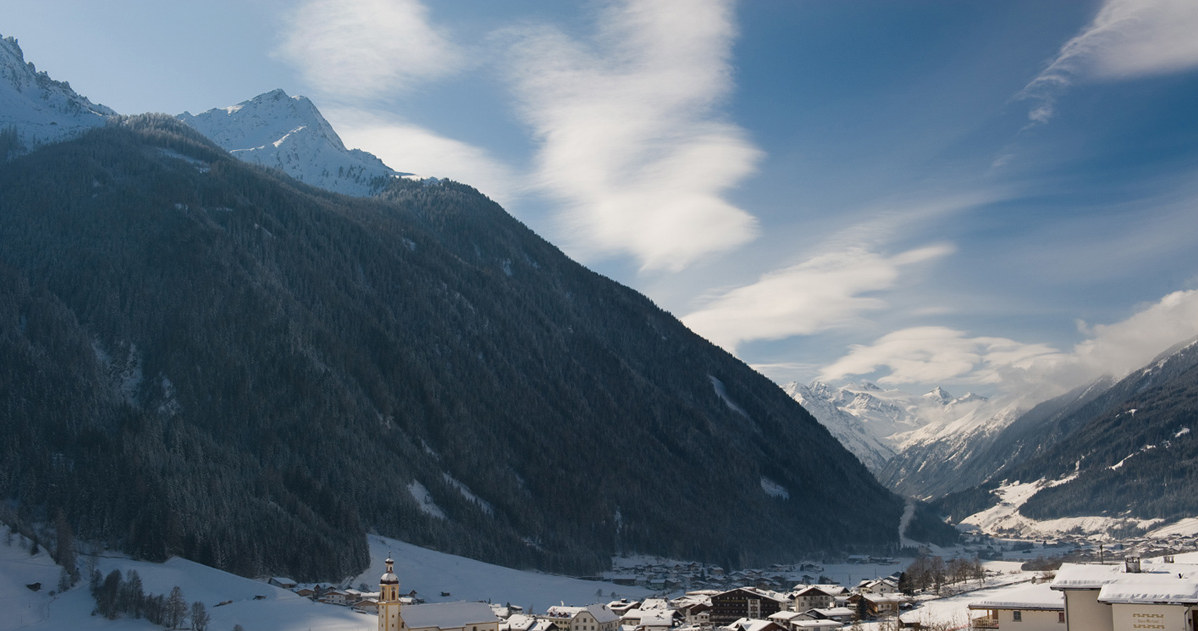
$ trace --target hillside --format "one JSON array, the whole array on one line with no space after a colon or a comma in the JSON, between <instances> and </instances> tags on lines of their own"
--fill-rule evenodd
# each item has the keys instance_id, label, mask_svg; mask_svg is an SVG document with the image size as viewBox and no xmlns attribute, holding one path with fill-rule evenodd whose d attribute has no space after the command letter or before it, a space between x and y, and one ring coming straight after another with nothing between
<instances>
[{"instance_id":1,"label":"hillside","mask_svg":"<svg viewBox=\"0 0 1198 631\"><path fill-rule=\"evenodd\" d=\"M13 159L0 168L0 429L6 437L0 491L17 504L23 520L43 520L62 507L80 538L102 541L152 560L175 554L245 575L284 573L300 578L352 575L366 565L365 531L508 565L582 572L606 566L613 552L640 552L738 565L772 562L823 549L893 547L903 502L885 489L813 419L774 384L692 333L642 296L574 263L471 188L450 182L393 181L381 200L354 199L321 192L239 161L170 117L137 117Z\"/></svg>"},{"instance_id":2,"label":"hillside","mask_svg":"<svg viewBox=\"0 0 1198 631\"><path fill-rule=\"evenodd\" d=\"M945 497L938 503L941 511L959 521L998 504L995 491L1001 485L1041 483L1019 508L1021 515L1035 519L1097 516L1168 522L1198 514L1198 462L1193 435L1198 417L1198 343L1191 342L1170 351L1110 387L1077 394L1073 403L1046 417L1031 441L1024 441L1025 456L996 471L985 484ZM1027 432L1013 425L1012 430Z\"/></svg>"}]
</instances>

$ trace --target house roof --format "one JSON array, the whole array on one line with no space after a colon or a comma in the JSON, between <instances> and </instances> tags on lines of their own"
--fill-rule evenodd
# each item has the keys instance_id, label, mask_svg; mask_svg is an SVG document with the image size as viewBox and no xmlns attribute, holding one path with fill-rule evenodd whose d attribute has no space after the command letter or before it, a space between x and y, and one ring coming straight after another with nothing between
<instances>
[{"instance_id":1,"label":"house roof","mask_svg":"<svg viewBox=\"0 0 1198 631\"><path fill-rule=\"evenodd\" d=\"M452 603L435 603L414 605L403 607L401 615L406 626L410 628L425 628L429 627L448 628L458 628L473 624L497 622L498 618L486 603L472 602L456 602Z\"/></svg>"},{"instance_id":2,"label":"house roof","mask_svg":"<svg viewBox=\"0 0 1198 631\"><path fill-rule=\"evenodd\" d=\"M1064 611L1064 595L1059 591L1054 591L1049 583L1030 583L1000 590L990 597L972 601L967 605L969 609L1045 610Z\"/></svg>"}]
</instances>

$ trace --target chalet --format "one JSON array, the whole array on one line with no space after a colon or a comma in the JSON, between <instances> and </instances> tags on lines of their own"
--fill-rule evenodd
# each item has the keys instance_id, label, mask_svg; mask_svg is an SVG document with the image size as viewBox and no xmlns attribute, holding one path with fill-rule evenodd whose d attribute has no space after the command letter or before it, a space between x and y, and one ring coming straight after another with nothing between
<instances>
[{"instance_id":1,"label":"chalet","mask_svg":"<svg viewBox=\"0 0 1198 631\"><path fill-rule=\"evenodd\" d=\"M711 596L711 606L710 623L715 626L727 626L743 618L759 620L763 620L775 613L789 608L791 602L785 596L776 592L747 587L740 587Z\"/></svg>"},{"instance_id":2,"label":"chalet","mask_svg":"<svg viewBox=\"0 0 1198 631\"><path fill-rule=\"evenodd\" d=\"M814 620L831 620L843 623L847 623L851 622L855 614L854 610L847 607L830 607L826 608L817 608L806 611L804 615Z\"/></svg>"},{"instance_id":3,"label":"chalet","mask_svg":"<svg viewBox=\"0 0 1198 631\"><path fill-rule=\"evenodd\" d=\"M500 624L499 631L559 631L555 624L547 620L541 619L535 616L521 613L513 613L504 622Z\"/></svg>"},{"instance_id":4,"label":"chalet","mask_svg":"<svg viewBox=\"0 0 1198 631\"><path fill-rule=\"evenodd\" d=\"M1054 591L1048 583L1039 583L1025 585L1003 590L993 597L970 602L967 606L971 613L971 625L973 629L1018 629L1022 631L1066 631L1065 623L1066 619L1064 597L1059 591ZM971 612L984 611L983 615L974 617Z\"/></svg>"},{"instance_id":5,"label":"chalet","mask_svg":"<svg viewBox=\"0 0 1198 631\"><path fill-rule=\"evenodd\" d=\"M875 618L896 616L899 612L902 604L906 602L906 597L900 594L872 594L867 593L854 595L849 601L859 607L863 606L867 617Z\"/></svg>"},{"instance_id":6,"label":"chalet","mask_svg":"<svg viewBox=\"0 0 1198 631\"><path fill-rule=\"evenodd\" d=\"M1137 631L1143 629L1159 629L1169 631L1191 631L1198 628L1198 564L1173 562L1171 555L1156 561L1130 557L1121 565L1062 564L1050 586L1064 594L1066 631Z\"/></svg>"},{"instance_id":7,"label":"chalet","mask_svg":"<svg viewBox=\"0 0 1198 631\"><path fill-rule=\"evenodd\" d=\"M791 605L794 611L803 612L815 608L825 608L833 606L835 603L834 595L817 586L804 586L791 594Z\"/></svg>"},{"instance_id":8,"label":"chalet","mask_svg":"<svg viewBox=\"0 0 1198 631\"><path fill-rule=\"evenodd\" d=\"M774 621L745 618L741 618L726 626L720 628L730 631L790 631L788 628Z\"/></svg>"},{"instance_id":9,"label":"chalet","mask_svg":"<svg viewBox=\"0 0 1198 631\"><path fill-rule=\"evenodd\" d=\"M272 577L268 580L268 584L285 589L292 590L297 586L297 582L289 578L283 577Z\"/></svg>"},{"instance_id":10,"label":"chalet","mask_svg":"<svg viewBox=\"0 0 1198 631\"><path fill-rule=\"evenodd\" d=\"M569 606L554 606L549 608L543 618L554 623L562 631L616 631L620 623L620 617L602 604L593 604L585 607Z\"/></svg>"},{"instance_id":11,"label":"chalet","mask_svg":"<svg viewBox=\"0 0 1198 631\"><path fill-rule=\"evenodd\" d=\"M864 580L859 583L856 589L857 593L868 594L890 594L898 592L897 583L891 579L885 578Z\"/></svg>"}]
</instances>

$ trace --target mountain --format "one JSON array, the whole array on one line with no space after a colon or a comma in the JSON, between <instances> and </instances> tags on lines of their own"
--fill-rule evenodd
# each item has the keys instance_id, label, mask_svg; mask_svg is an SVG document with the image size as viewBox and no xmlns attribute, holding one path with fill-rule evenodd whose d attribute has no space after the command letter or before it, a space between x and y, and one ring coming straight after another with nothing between
<instances>
[{"instance_id":1,"label":"mountain","mask_svg":"<svg viewBox=\"0 0 1198 631\"><path fill-rule=\"evenodd\" d=\"M380 191L388 180L408 174L393 170L372 154L358 149L349 150L311 101L301 96L290 97L282 90L273 90L234 106L213 109L195 116L186 112L176 117L240 159L280 170L298 180L317 187L351 196L367 196Z\"/></svg>"},{"instance_id":2,"label":"mountain","mask_svg":"<svg viewBox=\"0 0 1198 631\"><path fill-rule=\"evenodd\" d=\"M38 72L32 63L27 63L16 39L5 37L0 39L0 161L45 143L54 142L104 124L107 118L116 115L111 109L93 103L73 91L68 83L53 80L44 72Z\"/></svg>"},{"instance_id":3,"label":"mountain","mask_svg":"<svg viewBox=\"0 0 1198 631\"><path fill-rule=\"evenodd\" d=\"M884 390L871 382L834 387L817 381L808 386L792 382L783 389L802 405L885 483L884 473L890 463L908 443L917 442L921 432L929 433L928 427L943 428L962 418L970 418L986 405L987 398L971 393L956 398L940 387L919 397L899 390Z\"/></svg>"},{"instance_id":4,"label":"mountain","mask_svg":"<svg viewBox=\"0 0 1198 631\"><path fill-rule=\"evenodd\" d=\"M102 541L148 559L179 555L245 575L284 574L303 579L352 575L365 565L367 531L507 565L580 572L606 567L614 552L640 552L740 566L792 559L818 551L895 547L904 501L886 490L805 411L770 381L696 335L641 295L576 264L475 190L455 182L388 179L376 199L349 198L302 187L276 172L243 163L171 117L140 115L0 164L0 436L0 489L25 521L44 521L61 509L80 538ZM921 513L923 533L937 527Z\"/></svg>"},{"instance_id":5,"label":"mountain","mask_svg":"<svg viewBox=\"0 0 1198 631\"><path fill-rule=\"evenodd\" d=\"M1198 415L1198 341L1192 341L1168 351L1145 367L1106 388L1094 387L1076 394L1071 403L1044 417L1034 433L1027 429L1036 418L1011 424L1007 431L1021 437L1020 458L998 469L985 483L939 500L939 509L959 521L994 506L1000 501L995 492L1001 485L1033 484L1018 512L1028 518L1041 520L1088 516L1169 521L1198 514L1198 447L1193 436Z\"/></svg>"}]
</instances>

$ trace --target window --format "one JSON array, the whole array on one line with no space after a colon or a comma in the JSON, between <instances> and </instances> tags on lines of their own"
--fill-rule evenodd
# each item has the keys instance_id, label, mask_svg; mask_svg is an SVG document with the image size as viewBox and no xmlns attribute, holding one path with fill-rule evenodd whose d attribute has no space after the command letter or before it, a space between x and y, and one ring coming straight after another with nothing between
<instances>
[{"instance_id":1,"label":"window","mask_svg":"<svg viewBox=\"0 0 1198 631\"><path fill-rule=\"evenodd\" d=\"M1022 620L1022 612L1020 611L1013 611L1013 621L1017 622L1021 622Z\"/></svg>"},{"instance_id":2,"label":"window","mask_svg":"<svg viewBox=\"0 0 1198 631\"><path fill-rule=\"evenodd\" d=\"M1065 613L1066 612L1058 612L1058 623L1064 624L1066 622Z\"/></svg>"}]
</instances>

